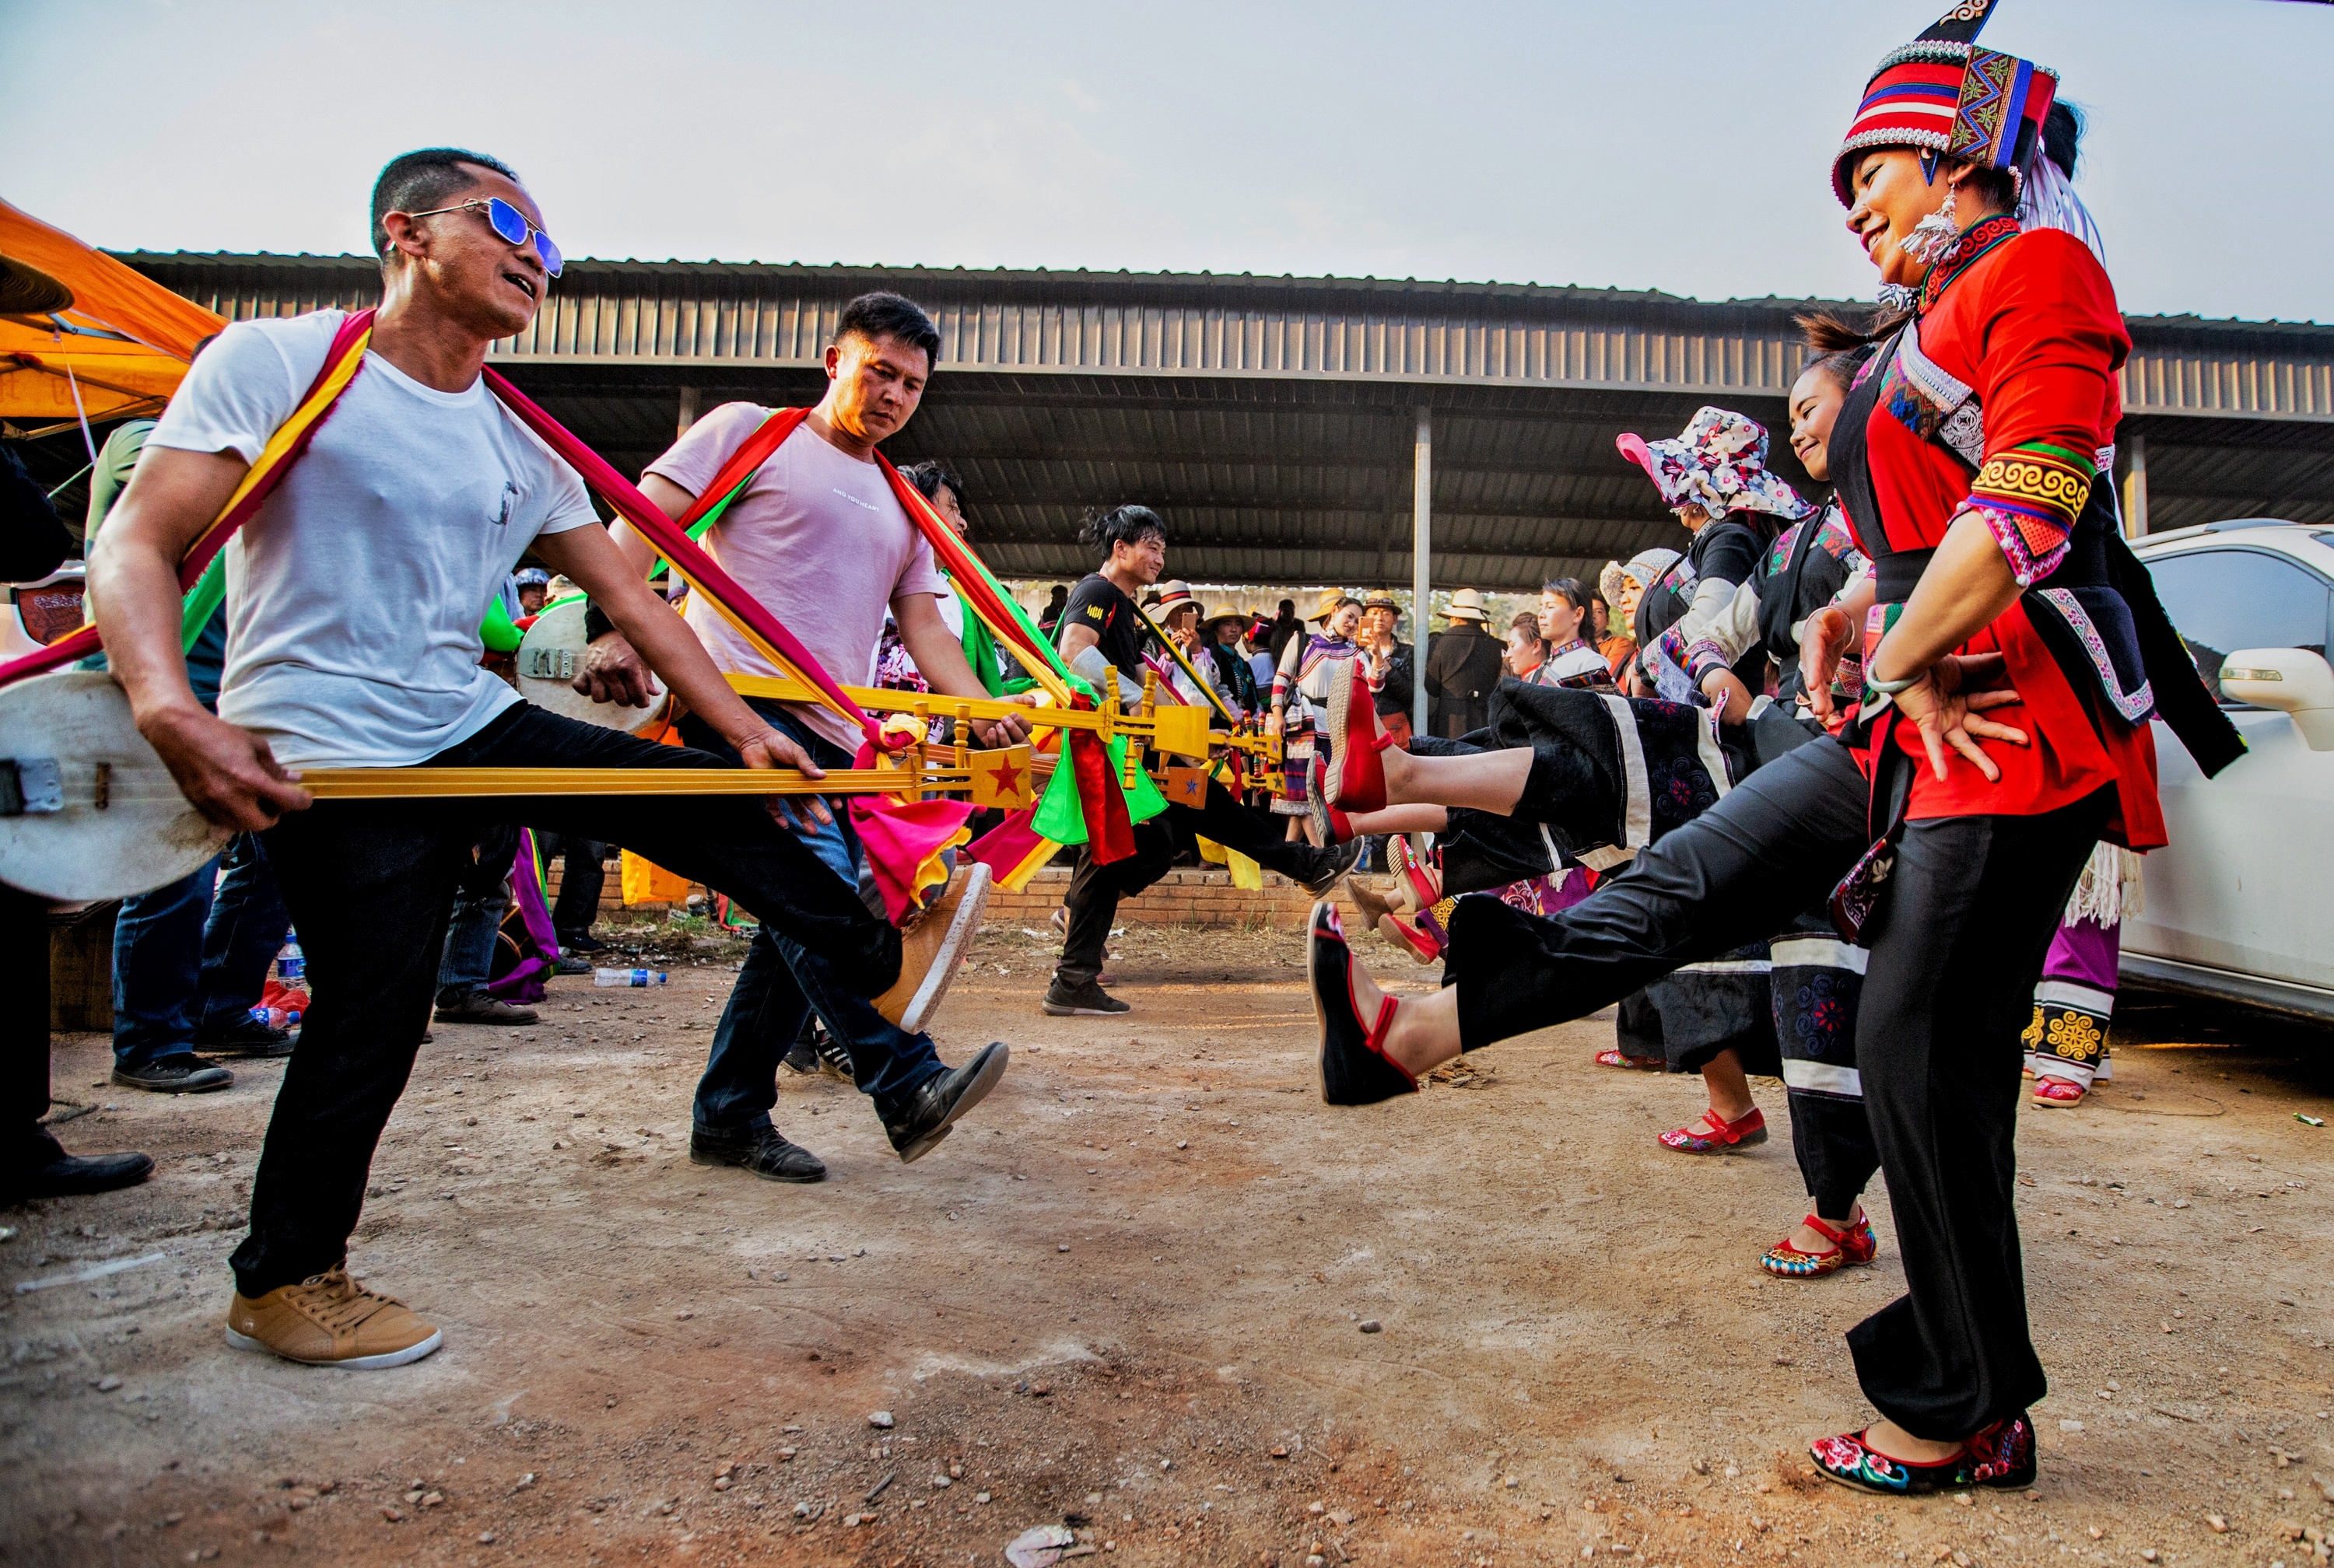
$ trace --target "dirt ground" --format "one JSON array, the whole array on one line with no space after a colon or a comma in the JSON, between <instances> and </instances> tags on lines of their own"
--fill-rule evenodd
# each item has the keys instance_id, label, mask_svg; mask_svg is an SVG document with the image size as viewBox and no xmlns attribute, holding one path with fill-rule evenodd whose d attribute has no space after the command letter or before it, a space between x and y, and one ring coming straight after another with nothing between
<instances>
[{"instance_id":1,"label":"dirt ground","mask_svg":"<svg viewBox=\"0 0 2334 1568\"><path fill-rule=\"evenodd\" d=\"M2031 1308L2054 1391L2036 1411L2045 1454L2035 1491L1882 1503L1810 1477L1805 1439L1866 1421L1840 1335L1902 1286L1885 1198L1878 1265L1807 1284L1767 1279L1754 1259L1804 1209L1777 1082L1758 1084L1778 1137L1744 1155L1683 1158L1653 1140L1698 1110L1697 1082L1595 1068L1609 1021L1565 1025L1473 1056L1463 1082L1360 1111L1319 1103L1296 936L1129 928L1112 967L1135 1012L1122 1021L1045 1019L1035 1005L1051 953L1033 934L991 929L940 1019L943 1053L1008 1039L1014 1065L995 1095L924 1161L902 1167L855 1092L820 1078L781 1083L779 1125L829 1162L825 1185L784 1187L687 1163L689 1094L729 978L729 953L699 946L666 989L615 992L562 980L536 1029L439 1026L381 1150L352 1266L443 1326L447 1347L414 1368L371 1374L306 1370L228 1349L220 1336L235 1246L278 1066L240 1063L231 1092L175 1101L106 1088L101 1036L61 1039L55 1074L69 1146L151 1150L159 1169L141 1189L0 1214L15 1234L0 1247L0 1554L8 1563L271 1563L288 1554L346 1563L993 1563L1025 1528L1066 1523L1090 1554L1131 1563L2301 1563L2327 1556L2301 1534L2334 1530L2332 1129L2310 1127L2334 1089L2334 1034L2223 1009L2127 997L2114 1083L2079 1111L2026 1112L2022 1214ZM1420 988L1432 976L1373 944L1374 968Z\"/></svg>"}]
</instances>

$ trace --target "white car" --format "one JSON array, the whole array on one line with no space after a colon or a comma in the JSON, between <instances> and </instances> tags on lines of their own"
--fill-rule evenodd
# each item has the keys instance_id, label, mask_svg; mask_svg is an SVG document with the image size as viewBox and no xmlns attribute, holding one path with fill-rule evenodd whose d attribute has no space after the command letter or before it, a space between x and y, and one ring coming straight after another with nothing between
<instances>
[{"instance_id":1,"label":"white car","mask_svg":"<svg viewBox=\"0 0 2334 1568\"><path fill-rule=\"evenodd\" d=\"M2135 541L2166 611L2250 750L2214 778L2207 780L2160 720L2156 726L2161 800L2170 843L2145 856L2145 912L2123 922L2121 971L2126 981L2334 1020L2334 671L2326 659L2334 604L2334 527L2252 518L2185 529Z\"/></svg>"}]
</instances>

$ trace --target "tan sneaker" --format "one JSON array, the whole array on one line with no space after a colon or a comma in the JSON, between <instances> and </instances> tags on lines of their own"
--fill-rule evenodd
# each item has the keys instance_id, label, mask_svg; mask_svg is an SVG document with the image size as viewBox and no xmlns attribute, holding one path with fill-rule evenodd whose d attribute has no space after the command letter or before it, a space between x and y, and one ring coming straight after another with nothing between
<instances>
[{"instance_id":1,"label":"tan sneaker","mask_svg":"<svg viewBox=\"0 0 2334 1568\"><path fill-rule=\"evenodd\" d=\"M948 890L903 931L901 974L893 986L872 1003L881 1015L909 1034L921 1033L934 1015L979 926L993 876L989 867L977 862L960 867Z\"/></svg>"},{"instance_id":2,"label":"tan sneaker","mask_svg":"<svg viewBox=\"0 0 2334 1568\"><path fill-rule=\"evenodd\" d=\"M386 1369L420 1360L441 1346L442 1333L392 1298L366 1288L338 1266L321 1275L266 1293L256 1301L234 1294L227 1324L227 1340L236 1348L270 1353L295 1362L362 1370Z\"/></svg>"}]
</instances>

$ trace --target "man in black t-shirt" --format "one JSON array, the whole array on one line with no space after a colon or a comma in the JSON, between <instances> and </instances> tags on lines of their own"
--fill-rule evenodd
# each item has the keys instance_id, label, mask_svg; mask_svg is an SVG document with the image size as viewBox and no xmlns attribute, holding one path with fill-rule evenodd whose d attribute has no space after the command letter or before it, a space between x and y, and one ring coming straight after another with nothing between
<instances>
[{"instance_id":1,"label":"man in black t-shirt","mask_svg":"<svg viewBox=\"0 0 2334 1568\"><path fill-rule=\"evenodd\" d=\"M1136 853L1106 865L1095 863L1090 846L1081 846L1067 897L1068 931L1054 978L1042 1005L1051 1015L1110 1015L1132 1010L1097 983L1120 899L1135 896L1157 881L1197 835L1233 849L1321 895L1358 860L1359 843L1318 848L1286 840L1269 817L1244 806L1220 784L1210 782L1205 805L1197 809L1172 804L1160 816L1134 826ZM1167 533L1163 521L1148 507L1126 505L1087 515L1079 540L1103 557L1099 570L1076 584L1062 614L1057 643L1066 664L1090 681L1121 680L1121 699L1130 706L1141 700L1143 669L1139 651L1144 630L1132 597L1164 572Z\"/></svg>"}]
</instances>

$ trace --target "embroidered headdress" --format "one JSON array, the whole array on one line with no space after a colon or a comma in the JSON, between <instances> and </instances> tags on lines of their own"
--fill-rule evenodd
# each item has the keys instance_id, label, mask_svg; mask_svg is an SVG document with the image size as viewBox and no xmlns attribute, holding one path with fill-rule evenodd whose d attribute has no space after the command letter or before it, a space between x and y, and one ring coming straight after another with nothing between
<instances>
[{"instance_id":1,"label":"embroidered headdress","mask_svg":"<svg viewBox=\"0 0 2334 1568\"><path fill-rule=\"evenodd\" d=\"M1737 412L1706 405L1698 410L1681 437L1650 442L1627 432L1615 438L1621 452L1645 470L1669 507L1699 505L1713 521L1735 511L1758 511L1796 520L1816 510L1786 483L1765 467L1770 437L1762 426Z\"/></svg>"},{"instance_id":2,"label":"embroidered headdress","mask_svg":"<svg viewBox=\"0 0 2334 1568\"><path fill-rule=\"evenodd\" d=\"M1999 0L1960 0L1912 43L1886 55L1872 76L1833 167L1834 191L1843 206L1851 206L1850 172L1856 154L1878 147L1916 148L1932 176L1939 159L1972 160L1982 168L2008 170L2021 194L2058 86L2058 73L2014 56L1980 48L1974 42Z\"/></svg>"}]
</instances>

